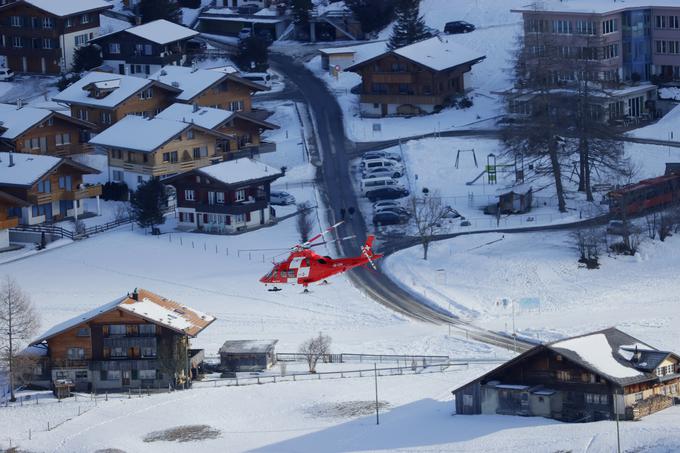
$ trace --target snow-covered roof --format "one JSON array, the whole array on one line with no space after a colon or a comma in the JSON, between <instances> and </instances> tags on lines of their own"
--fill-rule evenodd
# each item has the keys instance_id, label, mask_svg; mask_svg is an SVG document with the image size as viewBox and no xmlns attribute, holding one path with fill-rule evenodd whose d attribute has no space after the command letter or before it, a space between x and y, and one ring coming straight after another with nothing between
<instances>
[{"instance_id":1,"label":"snow-covered roof","mask_svg":"<svg viewBox=\"0 0 680 453\"><path fill-rule=\"evenodd\" d=\"M226 161L200 168L196 170L225 184L235 184L267 178L274 177L278 177L282 175L280 170L253 159L249 158L241 158L233 160Z\"/></svg>"},{"instance_id":2,"label":"snow-covered roof","mask_svg":"<svg viewBox=\"0 0 680 453\"><path fill-rule=\"evenodd\" d=\"M108 2L101 0L24 0L25 2L54 15L62 17L100 9L107 9L112 8L112 5Z\"/></svg>"},{"instance_id":3,"label":"snow-covered roof","mask_svg":"<svg viewBox=\"0 0 680 453\"><path fill-rule=\"evenodd\" d=\"M276 24L284 21L286 19L282 17L255 17L233 16L205 15L201 15L198 20L212 20L226 22L248 23L255 24ZM209 10L206 13L212 14Z\"/></svg>"},{"instance_id":4,"label":"snow-covered roof","mask_svg":"<svg viewBox=\"0 0 680 453\"><path fill-rule=\"evenodd\" d=\"M148 119L138 116L128 115L105 130L90 139L89 143L108 147L128 149L145 152L151 152L157 149L182 132L191 125L183 122L158 118Z\"/></svg>"},{"instance_id":5,"label":"snow-covered roof","mask_svg":"<svg viewBox=\"0 0 680 453\"><path fill-rule=\"evenodd\" d=\"M95 71L87 74L82 78L70 86L53 97L53 101L80 104L108 108L113 108L149 85L154 82L144 78L100 72ZM105 81L110 85L109 89L113 88L114 84L118 83L118 87L114 89L111 93L99 99L89 96L89 92L83 88L88 85Z\"/></svg>"},{"instance_id":6,"label":"snow-covered roof","mask_svg":"<svg viewBox=\"0 0 680 453\"><path fill-rule=\"evenodd\" d=\"M199 107L195 109L193 105L187 104L175 103L156 115L157 118L195 124L207 129L212 129L222 124L230 119L235 114L228 110L205 107Z\"/></svg>"},{"instance_id":7,"label":"snow-covered roof","mask_svg":"<svg viewBox=\"0 0 680 453\"><path fill-rule=\"evenodd\" d=\"M37 155L21 153L13 153L10 160L10 153L6 152L0 152L0 186L19 186L23 187L32 185L47 173L59 165L68 165L92 174L100 172L70 159L65 159L47 155ZM13 165L9 166L12 161Z\"/></svg>"},{"instance_id":8,"label":"snow-covered roof","mask_svg":"<svg viewBox=\"0 0 680 453\"><path fill-rule=\"evenodd\" d=\"M190 38L200 33L191 29L163 19L159 19L154 21L141 25L125 29L123 31L162 45Z\"/></svg>"},{"instance_id":9,"label":"snow-covered roof","mask_svg":"<svg viewBox=\"0 0 680 453\"><path fill-rule=\"evenodd\" d=\"M410 45L393 50L393 53L430 68L437 71L441 71L470 62L474 62L485 58L485 56L472 49L455 43L455 35L444 37L435 37L420 41Z\"/></svg>"},{"instance_id":10,"label":"snow-covered roof","mask_svg":"<svg viewBox=\"0 0 680 453\"><path fill-rule=\"evenodd\" d=\"M237 68L231 65L224 65L226 66L221 66L210 68L204 68L213 71L219 72L225 74L239 74L240 72Z\"/></svg>"},{"instance_id":11,"label":"snow-covered roof","mask_svg":"<svg viewBox=\"0 0 680 453\"><path fill-rule=\"evenodd\" d=\"M194 337L214 321L215 317L201 312L143 289L139 289L134 292L65 321L54 326L31 342L31 345L36 345L54 336L78 326L114 309L119 309L144 319L150 322Z\"/></svg>"},{"instance_id":12,"label":"snow-covered roof","mask_svg":"<svg viewBox=\"0 0 680 453\"><path fill-rule=\"evenodd\" d=\"M636 8L664 8L673 7L678 8L680 5L677 0L606 0L538 0L533 2L529 2L517 11L525 11L529 12L538 11L551 11L563 13L594 13L599 14Z\"/></svg>"},{"instance_id":13,"label":"snow-covered roof","mask_svg":"<svg viewBox=\"0 0 680 453\"><path fill-rule=\"evenodd\" d=\"M319 52L329 55L338 54L345 54L349 53L353 54L353 58L352 65L356 65L380 55L388 51L385 41L378 41L376 42L372 42L365 44L360 44L352 46L328 48L320 49Z\"/></svg>"},{"instance_id":14,"label":"snow-covered roof","mask_svg":"<svg viewBox=\"0 0 680 453\"><path fill-rule=\"evenodd\" d=\"M637 138L641 138L673 141L677 142L680 141L680 105L675 107L658 121L652 124L632 131L627 134Z\"/></svg>"},{"instance_id":15,"label":"snow-covered roof","mask_svg":"<svg viewBox=\"0 0 680 453\"><path fill-rule=\"evenodd\" d=\"M120 80L121 79L117 78L115 79L107 80L96 82L94 82L94 86L97 88L102 89L116 89L120 87Z\"/></svg>"},{"instance_id":16,"label":"snow-covered roof","mask_svg":"<svg viewBox=\"0 0 680 453\"><path fill-rule=\"evenodd\" d=\"M189 101L202 92L225 78L225 74L217 71L208 70L172 65L168 65L150 76L149 78L182 90L176 97L178 100Z\"/></svg>"},{"instance_id":17,"label":"snow-covered roof","mask_svg":"<svg viewBox=\"0 0 680 453\"><path fill-rule=\"evenodd\" d=\"M233 354L266 353L271 351L279 341L275 339L273 340L229 340L225 342L219 351L222 354Z\"/></svg>"},{"instance_id":18,"label":"snow-covered roof","mask_svg":"<svg viewBox=\"0 0 680 453\"><path fill-rule=\"evenodd\" d=\"M7 139L12 140L35 125L46 120L53 112L46 109L24 106L20 108L13 104L0 104L0 137Z\"/></svg>"}]
</instances>

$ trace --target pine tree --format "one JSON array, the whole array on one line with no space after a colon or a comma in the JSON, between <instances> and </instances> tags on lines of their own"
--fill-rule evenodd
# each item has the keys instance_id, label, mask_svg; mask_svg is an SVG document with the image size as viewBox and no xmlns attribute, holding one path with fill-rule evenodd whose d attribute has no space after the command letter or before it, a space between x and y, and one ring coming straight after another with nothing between
<instances>
[{"instance_id":1,"label":"pine tree","mask_svg":"<svg viewBox=\"0 0 680 453\"><path fill-rule=\"evenodd\" d=\"M352 12L355 18L360 22L364 33L371 33L379 31L389 24L394 18L394 14L395 6L393 0L345 0L345 4Z\"/></svg>"},{"instance_id":2,"label":"pine tree","mask_svg":"<svg viewBox=\"0 0 680 453\"><path fill-rule=\"evenodd\" d=\"M141 22L146 23L154 21L154 20L163 19L176 23L181 23L182 14L179 4L172 0L141 0L139 7L139 14L141 17Z\"/></svg>"},{"instance_id":3,"label":"pine tree","mask_svg":"<svg viewBox=\"0 0 680 453\"><path fill-rule=\"evenodd\" d=\"M132 194L130 203L132 209L133 217L140 227L145 228L163 224L165 220L163 213L164 206L167 206L167 196L164 185L160 180L154 178L140 184L137 190Z\"/></svg>"},{"instance_id":4,"label":"pine tree","mask_svg":"<svg viewBox=\"0 0 680 453\"><path fill-rule=\"evenodd\" d=\"M101 50L99 46L93 44L85 46L82 46L77 49L74 54L73 71L77 73L88 71L102 64Z\"/></svg>"},{"instance_id":5,"label":"pine tree","mask_svg":"<svg viewBox=\"0 0 680 453\"><path fill-rule=\"evenodd\" d=\"M293 0L292 5L294 20L295 24L301 26L307 26L309 22L309 12L313 7L312 0Z\"/></svg>"},{"instance_id":6,"label":"pine tree","mask_svg":"<svg viewBox=\"0 0 680 453\"><path fill-rule=\"evenodd\" d=\"M399 0L396 6L395 14L397 19L392 32L388 45L388 49L396 49L425 39L431 36L427 31L423 17L419 15L419 0Z\"/></svg>"}]
</instances>

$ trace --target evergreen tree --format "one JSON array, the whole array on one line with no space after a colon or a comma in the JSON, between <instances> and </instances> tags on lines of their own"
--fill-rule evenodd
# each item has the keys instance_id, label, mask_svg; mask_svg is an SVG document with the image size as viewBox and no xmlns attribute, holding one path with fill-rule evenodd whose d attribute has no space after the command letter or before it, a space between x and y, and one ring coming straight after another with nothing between
<instances>
[{"instance_id":1,"label":"evergreen tree","mask_svg":"<svg viewBox=\"0 0 680 453\"><path fill-rule=\"evenodd\" d=\"M239 68L245 71L251 71L264 72L268 67L268 48L266 39L256 36L252 36L239 41L238 51L234 59Z\"/></svg>"},{"instance_id":2,"label":"evergreen tree","mask_svg":"<svg viewBox=\"0 0 680 453\"><path fill-rule=\"evenodd\" d=\"M133 217L140 227L145 228L163 224L165 220L163 213L163 209L167 206L167 195L163 184L159 179L153 178L140 184L137 190L131 196L131 205Z\"/></svg>"},{"instance_id":3,"label":"evergreen tree","mask_svg":"<svg viewBox=\"0 0 680 453\"><path fill-rule=\"evenodd\" d=\"M388 43L388 49L394 49L399 48L425 39L431 36L427 31L424 20L419 14L419 0L398 0L395 11L396 21Z\"/></svg>"},{"instance_id":4,"label":"evergreen tree","mask_svg":"<svg viewBox=\"0 0 680 453\"><path fill-rule=\"evenodd\" d=\"M154 21L154 20L163 19L176 23L181 23L182 13L179 4L172 0L141 0L139 7L139 14L141 17L141 22L146 23Z\"/></svg>"},{"instance_id":5,"label":"evergreen tree","mask_svg":"<svg viewBox=\"0 0 680 453\"><path fill-rule=\"evenodd\" d=\"M294 20L295 24L299 26L307 26L309 22L309 12L313 7L312 0L292 0L292 8Z\"/></svg>"},{"instance_id":6,"label":"evergreen tree","mask_svg":"<svg viewBox=\"0 0 680 453\"><path fill-rule=\"evenodd\" d=\"M390 23L394 18L395 5L393 0L345 0L345 4L352 12L355 18L360 22L364 33L369 33L378 32Z\"/></svg>"},{"instance_id":7,"label":"evergreen tree","mask_svg":"<svg viewBox=\"0 0 680 453\"><path fill-rule=\"evenodd\" d=\"M74 54L73 71L77 73L88 71L102 64L101 50L99 46L92 44L77 48Z\"/></svg>"}]
</instances>

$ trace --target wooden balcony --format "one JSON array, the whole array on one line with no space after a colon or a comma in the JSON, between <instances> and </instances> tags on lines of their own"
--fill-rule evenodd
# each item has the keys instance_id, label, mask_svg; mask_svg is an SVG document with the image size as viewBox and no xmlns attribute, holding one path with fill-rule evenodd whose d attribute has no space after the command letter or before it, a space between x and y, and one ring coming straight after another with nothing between
<instances>
[{"instance_id":1,"label":"wooden balcony","mask_svg":"<svg viewBox=\"0 0 680 453\"><path fill-rule=\"evenodd\" d=\"M102 192L102 187L100 184L87 186L68 192L63 192L62 199L67 200L78 200L88 198L92 198L97 196L101 196Z\"/></svg>"},{"instance_id":2,"label":"wooden balcony","mask_svg":"<svg viewBox=\"0 0 680 453\"><path fill-rule=\"evenodd\" d=\"M418 105L422 104L429 105L443 105L445 100L445 96L433 96L398 94L361 94L360 99L360 103L391 104L407 104Z\"/></svg>"},{"instance_id":3,"label":"wooden balcony","mask_svg":"<svg viewBox=\"0 0 680 453\"><path fill-rule=\"evenodd\" d=\"M14 228L18 226L19 222L19 218L8 218L10 219L0 220L0 230L5 229Z\"/></svg>"},{"instance_id":4,"label":"wooden balcony","mask_svg":"<svg viewBox=\"0 0 680 453\"><path fill-rule=\"evenodd\" d=\"M372 73L370 77L373 83L393 83L407 84L415 82L415 74L404 72L381 72L377 73Z\"/></svg>"},{"instance_id":5,"label":"wooden balcony","mask_svg":"<svg viewBox=\"0 0 680 453\"><path fill-rule=\"evenodd\" d=\"M40 205L50 203L53 201L53 196L56 194L50 193L39 193L35 194L28 194L28 203L35 205Z\"/></svg>"}]
</instances>

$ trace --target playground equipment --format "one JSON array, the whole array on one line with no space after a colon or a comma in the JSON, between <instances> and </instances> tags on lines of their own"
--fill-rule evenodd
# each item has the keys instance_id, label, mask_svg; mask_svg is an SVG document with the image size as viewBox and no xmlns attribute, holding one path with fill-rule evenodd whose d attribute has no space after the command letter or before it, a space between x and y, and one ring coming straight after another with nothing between
<instances>
[{"instance_id":1,"label":"playground equipment","mask_svg":"<svg viewBox=\"0 0 680 453\"><path fill-rule=\"evenodd\" d=\"M515 156L515 162L512 164L497 164L496 158L495 154L491 153L487 155L487 163L483 171L472 180L467 182L466 185L471 185L473 184L487 173L487 180L488 184L497 184L497 172L507 172L514 171L516 183L520 184L524 182L524 164L522 155ZM456 160L456 169L458 162L458 157Z\"/></svg>"},{"instance_id":2,"label":"playground equipment","mask_svg":"<svg viewBox=\"0 0 680 453\"><path fill-rule=\"evenodd\" d=\"M459 149L457 150L457 154L455 162L455 168L458 169L459 167L459 161L461 152L465 153L467 152L472 153L473 158L475 166L475 167L479 167L478 166L476 155L474 147L473 149Z\"/></svg>"}]
</instances>

